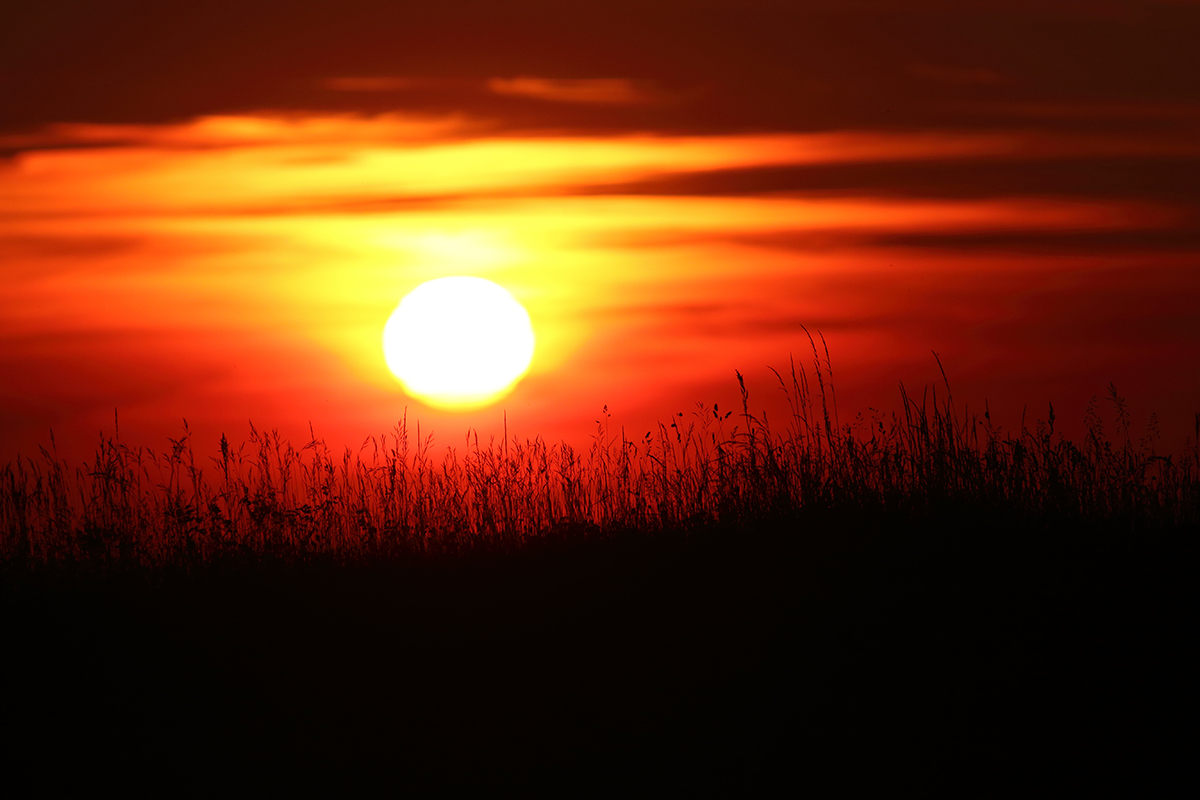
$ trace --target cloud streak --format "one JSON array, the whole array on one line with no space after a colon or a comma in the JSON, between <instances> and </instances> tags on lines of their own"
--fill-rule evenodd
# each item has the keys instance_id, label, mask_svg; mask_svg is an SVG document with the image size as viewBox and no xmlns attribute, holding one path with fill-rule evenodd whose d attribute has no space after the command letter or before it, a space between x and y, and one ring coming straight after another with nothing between
<instances>
[{"instance_id":1,"label":"cloud streak","mask_svg":"<svg viewBox=\"0 0 1200 800\"><path fill-rule=\"evenodd\" d=\"M515 77L511 78L492 78L487 81L487 87L493 94L560 103L611 105L636 105L659 102L662 98L646 84L626 79L555 79L535 77Z\"/></svg>"}]
</instances>

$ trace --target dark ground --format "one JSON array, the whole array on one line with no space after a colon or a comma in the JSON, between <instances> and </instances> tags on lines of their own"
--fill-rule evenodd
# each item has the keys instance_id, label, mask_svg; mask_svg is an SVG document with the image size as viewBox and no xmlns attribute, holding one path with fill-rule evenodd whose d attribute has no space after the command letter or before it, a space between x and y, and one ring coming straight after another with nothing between
<instances>
[{"instance_id":1,"label":"dark ground","mask_svg":"<svg viewBox=\"0 0 1200 800\"><path fill-rule=\"evenodd\" d=\"M1188 793L1176 781L1194 751L1196 532L1112 535L1098 528L1042 531L968 513L900 525L889 519L814 516L755 529L540 545L519 553L359 565L219 565L191 573L8 572L3 585L3 709L5 778L52 787L66 780L156 787L176 795L248 771L270 786L383 776L395 788L475 782L546 784L569 796L593 787L760 787L850 789L865 784L1001 795L1123 781L1159 796Z\"/></svg>"}]
</instances>

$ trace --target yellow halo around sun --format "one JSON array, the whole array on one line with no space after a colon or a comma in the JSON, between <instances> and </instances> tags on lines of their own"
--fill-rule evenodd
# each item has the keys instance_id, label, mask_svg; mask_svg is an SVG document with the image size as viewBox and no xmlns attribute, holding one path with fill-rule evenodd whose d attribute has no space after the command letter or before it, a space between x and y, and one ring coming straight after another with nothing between
<instances>
[{"instance_id":1,"label":"yellow halo around sun","mask_svg":"<svg viewBox=\"0 0 1200 800\"><path fill-rule=\"evenodd\" d=\"M383 329L383 351L387 365L408 394L431 406L454 409L470 409L492 404L508 393L525 374L534 355L534 333L527 311L507 290L489 280L473 277L447 277L424 282L403 298L391 315Z\"/></svg>"}]
</instances>

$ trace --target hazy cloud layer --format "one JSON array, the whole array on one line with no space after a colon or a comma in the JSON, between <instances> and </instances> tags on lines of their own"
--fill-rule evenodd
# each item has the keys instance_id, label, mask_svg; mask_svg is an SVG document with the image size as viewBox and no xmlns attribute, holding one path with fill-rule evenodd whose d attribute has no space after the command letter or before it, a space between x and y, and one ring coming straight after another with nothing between
<instances>
[{"instance_id":1,"label":"hazy cloud layer","mask_svg":"<svg viewBox=\"0 0 1200 800\"><path fill-rule=\"evenodd\" d=\"M1195 310L1200 295L1197 211L1189 180L1200 160L1195 141L1169 132L967 131L778 133L741 135L514 135L468 117L270 114L203 118L181 124L61 125L30 134L0 171L0 353L14 379L0 399L5 452L30 451L51 426L84 450L116 406L151 439L173 433L182 418L213 439L249 418L302 437L310 420L332 441L353 442L409 413L439 431L507 424L530 435L585 437L596 408L606 403L637 426L667 408L716 399L731 403L729 376L739 368L762 390L768 364L780 365L808 346L805 331L825 331L839 366L845 402L885 406L897 378L923 379L937 349L963 398L988 399L997 419L1013 422L1018 405L1054 400L1066 419L1112 379L1161 412L1167 432L1179 433L1200 395L1200 377L1176 366L1200 359ZM453 274L481 275L503 283L530 309L539 343L532 373L500 408L459 416L417 408L386 372L380 353L379 331L398 299L423 280Z\"/></svg>"}]
</instances>

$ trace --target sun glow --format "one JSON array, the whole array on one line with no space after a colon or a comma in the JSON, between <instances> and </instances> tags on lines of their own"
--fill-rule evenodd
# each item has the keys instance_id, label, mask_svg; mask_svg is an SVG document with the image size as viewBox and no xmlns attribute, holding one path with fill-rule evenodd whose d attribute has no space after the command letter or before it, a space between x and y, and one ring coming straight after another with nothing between
<instances>
[{"instance_id":1,"label":"sun glow","mask_svg":"<svg viewBox=\"0 0 1200 800\"><path fill-rule=\"evenodd\" d=\"M491 404L507 394L527 371L532 360L535 340L528 312L507 290L488 280L474 277L447 277L425 282L405 296L387 321L383 333L383 350L387 366L403 385L407 393L431 406L455 409L476 408Z\"/></svg>"},{"instance_id":2,"label":"sun glow","mask_svg":"<svg viewBox=\"0 0 1200 800\"><path fill-rule=\"evenodd\" d=\"M168 125L68 125L0 139L0 197L0 453L35 452L51 426L63 447L66 419L89 459L94 433L120 405L123 423L139 410L147 430L173 434L181 409L204 435L240 430L248 416L305 436L316 421L330 441L361 442L360 431L388 429L403 411L402 389L426 407L413 410L425 430L493 429L498 418L521 430L580 443L602 403L653 419L663 405L714 397L739 365L781 364L808 344L801 325L830 333L845 373L893 376L935 341L959 341L961 363L1000 364L1015 355L1051 375L1064 359L1100 373L1129 348L1127 314L1170 312L1182 331L1196 290L1192 249L1140 251L1137 237L1167 234L1191 217L1162 200L1082 195L990 193L945 197L938 191L894 192L886 169L877 188L852 167L845 190L809 190L807 166L931 160L931 173L952 165L1200 154L1193 139L1150 140L1085 134L842 132L759 135L523 135L470 119L295 115L206 118ZM381 332L401 297L425 282L457 275L488 277L516 295L536 327L536 349L523 311L514 346L480 314L433 315L424 325L390 322L387 360L381 357ZM1152 266L1173 291L1132 296L1122 280ZM1096 335L1062 337L1064 308L1078 308ZM461 370L452 370L439 326L468 341ZM487 407L511 390L520 394L503 418ZM1140 328L1143 344L1167 329L1165 322ZM989 350L974 353L974 327Z\"/></svg>"}]
</instances>

